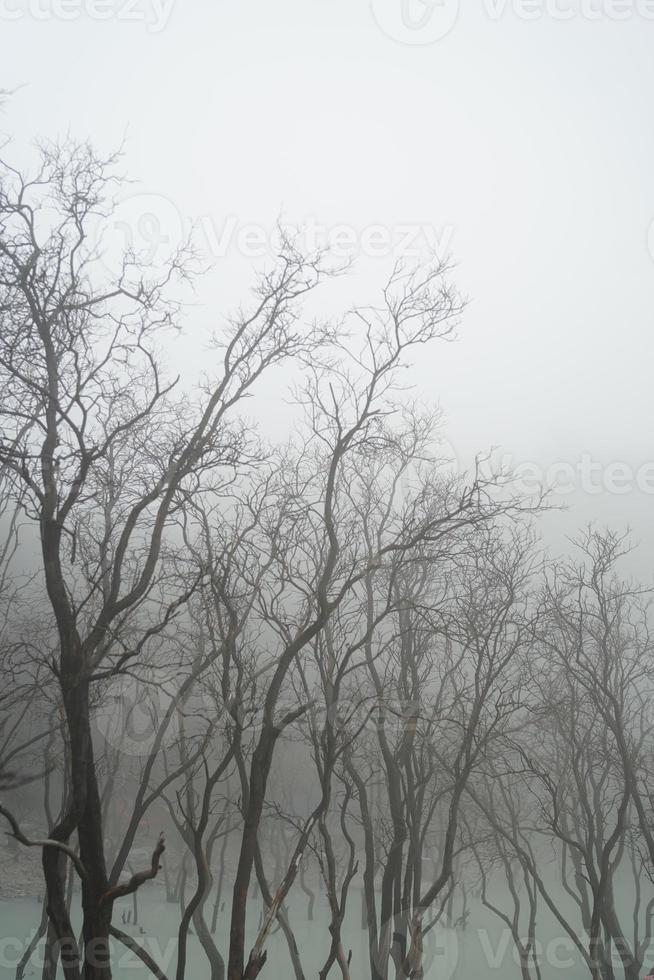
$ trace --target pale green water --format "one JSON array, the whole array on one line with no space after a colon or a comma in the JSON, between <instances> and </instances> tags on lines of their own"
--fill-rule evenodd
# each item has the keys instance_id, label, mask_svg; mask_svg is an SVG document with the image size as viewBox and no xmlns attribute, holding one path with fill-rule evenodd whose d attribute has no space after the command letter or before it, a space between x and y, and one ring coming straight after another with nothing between
<instances>
[{"instance_id":1,"label":"pale green water","mask_svg":"<svg viewBox=\"0 0 654 980\"><path fill-rule=\"evenodd\" d=\"M470 901L470 924L464 933L443 928L431 931L427 947L427 980L471 980L478 977L496 977L505 980L519 980L520 972L515 961L513 944L503 933L502 924L478 903ZM141 928L121 925L121 910L131 907L131 902L117 903L115 921L119 927L136 935L172 979L174 975L179 909L166 903L162 892L156 886L142 891L139 906ZM14 978L16 964L39 918L40 908L35 900L22 899L0 903L0 980ZM306 898L299 892L288 905L307 980L314 980L327 952L329 941L326 907L317 900L313 924L306 921ZM570 943L543 910L540 932L543 943L541 966L544 980L586 980L588 973L578 957L570 952ZM369 976L366 933L359 928L360 899L358 891L352 894L349 925L345 931L346 948L352 948L352 978L364 980ZM261 980L292 980L293 975L283 934L276 932L269 941L269 959ZM149 976L140 962L121 946L117 945L114 960L114 975L117 980ZM201 980L208 975L206 961L195 937L190 937L187 980ZM223 954L227 947L227 919L224 915L216 938ZM40 977L40 950L25 974L29 977ZM258 914L252 914L250 924L252 938L258 923ZM616 977L623 974L616 962ZM333 978L341 975L334 967Z\"/></svg>"}]
</instances>

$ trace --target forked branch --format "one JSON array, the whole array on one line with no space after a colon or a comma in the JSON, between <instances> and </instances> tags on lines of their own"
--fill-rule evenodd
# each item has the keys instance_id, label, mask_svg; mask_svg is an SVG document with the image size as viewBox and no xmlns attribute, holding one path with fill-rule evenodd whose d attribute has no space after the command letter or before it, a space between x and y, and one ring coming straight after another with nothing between
<instances>
[{"instance_id":1,"label":"forked branch","mask_svg":"<svg viewBox=\"0 0 654 980\"><path fill-rule=\"evenodd\" d=\"M150 868L137 872L126 882L115 886L107 890L100 898L99 905L102 906L119 898L134 893L147 881L155 878L161 868L160 860L165 848L165 842L164 835L162 832L153 851Z\"/></svg>"}]
</instances>

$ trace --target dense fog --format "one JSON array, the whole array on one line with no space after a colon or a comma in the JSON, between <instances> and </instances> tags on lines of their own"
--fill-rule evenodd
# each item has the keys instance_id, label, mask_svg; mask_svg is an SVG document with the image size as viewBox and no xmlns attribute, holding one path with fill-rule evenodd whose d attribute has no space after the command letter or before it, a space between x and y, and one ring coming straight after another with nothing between
<instances>
[{"instance_id":1,"label":"dense fog","mask_svg":"<svg viewBox=\"0 0 654 980\"><path fill-rule=\"evenodd\" d=\"M653 132L648 109L654 12L646 1L485 3L465 9L455 0L256 4L99 0L0 2L0 671L0 979L157 980L460 980L493 976L517 980L636 980L654 973L654 639L652 635L652 285L654 274Z\"/></svg>"}]
</instances>

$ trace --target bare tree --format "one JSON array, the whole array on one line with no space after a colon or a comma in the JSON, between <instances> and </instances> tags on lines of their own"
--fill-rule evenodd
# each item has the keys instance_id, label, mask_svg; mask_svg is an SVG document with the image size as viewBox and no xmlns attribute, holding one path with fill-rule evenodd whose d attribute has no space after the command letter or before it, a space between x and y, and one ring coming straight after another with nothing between
<instances>
[{"instance_id":1,"label":"bare tree","mask_svg":"<svg viewBox=\"0 0 654 980\"><path fill-rule=\"evenodd\" d=\"M514 849L508 841L498 832L496 822L487 829L464 815L468 845L474 857L478 875L481 903L509 929L514 945L518 953L522 980L541 980L542 975L539 960L537 927L538 905L538 890L531 874L531 861L525 862L522 851ZM518 800L507 792L505 785L500 783L501 802L506 808L507 821L515 840L520 839L520 805ZM510 903L508 910L493 894L498 875L506 882ZM486 797L489 801L493 798L488 793ZM533 852L529 849L528 854L533 858Z\"/></svg>"},{"instance_id":2,"label":"bare tree","mask_svg":"<svg viewBox=\"0 0 654 980\"><path fill-rule=\"evenodd\" d=\"M463 306L443 264L392 273L378 308L355 308L336 327L300 323L303 300L328 273L321 256L303 256L287 238L273 267L261 273L251 298L216 334L214 371L188 398L164 370L157 339L182 322L181 290L192 275L193 256L185 246L157 270L129 251L113 281L101 272L89 229L110 203L116 159L101 160L85 145L42 147L37 173L28 178L4 162L0 178L0 380L7 393L0 410L0 463L10 509L30 528L40 554L32 562L44 592L42 634L29 650L30 681L54 678L62 715L65 806L44 837L28 838L10 809L2 810L20 842L41 847L54 970L59 956L66 980L110 980L110 935L128 945L157 977L163 975L150 956L112 922L113 904L155 878L163 861L164 839L153 840L149 867L134 871L128 861L148 811L163 800L192 861L187 904L183 863L177 980L183 980L191 922L209 960L213 978L255 979L266 963L266 941L277 922L285 934L296 979L304 976L285 902L309 849L320 867L330 907L331 947L321 975L337 966L348 980L351 963L342 938L348 895L360 858L353 811L358 809L373 979L422 977L423 918L453 893L461 804L468 782L512 724L521 695L513 664L532 634L527 612L531 541L510 529L525 508L503 473L455 478L442 470L435 419L410 401L403 387L404 369L425 344L450 336ZM293 834L272 873L262 852L265 808L278 804L268 786L278 746L300 738L300 725L314 761L316 796L306 814L292 813ZM297 367L295 445L271 449L242 415L242 405L266 371L293 362ZM228 950L221 951L203 915L212 887L212 853L224 825L237 843ZM102 712L127 702L150 716L147 749L129 764L123 763L124 742L100 734ZM255 943L246 950L246 923L254 876L265 906ZM81 881L83 925L79 944L69 915L69 867ZM120 785L135 790L122 827L114 817ZM425 852L437 853L433 881L424 883ZM19 727L22 751L45 736ZM235 780L241 799L226 814L223 797L232 799ZM383 778L384 794L369 799Z\"/></svg>"},{"instance_id":3,"label":"bare tree","mask_svg":"<svg viewBox=\"0 0 654 980\"><path fill-rule=\"evenodd\" d=\"M589 935L592 976L611 976L610 955L612 947L618 951L626 978L639 977L645 951L639 937L641 925L637 916L630 940L614 896L614 881L624 865L636 825L647 847L649 831L644 779L652 729L649 695L652 681L647 595L641 588L619 576L619 563L627 548L625 537L589 530L576 541L581 563L572 558L551 571L544 592L543 658L557 667L556 682L543 698L549 709L549 723L537 735L541 752L531 751L529 758L540 787L547 793L550 831L563 843L574 867L578 895ZM550 759L538 758L549 743Z\"/></svg>"},{"instance_id":4,"label":"bare tree","mask_svg":"<svg viewBox=\"0 0 654 980\"><path fill-rule=\"evenodd\" d=\"M401 721L393 742L388 738L388 724L382 715L377 728L391 825L381 883L381 914L374 977L386 978L391 955L398 977L421 977L423 971L422 948L425 916L433 904L449 896L456 859L461 847L459 826L462 801L470 778L485 762L488 754L513 726L521 702L518 660L533 636L530 601L535 559L529 534L511 533L489 521L469 529L457 548L440 554L406 593L411 601L403 616L391 667L383 681L380 666L370 659L371 672L380 701L389 695L385 687L392 677L394 702L401 707ZM436 864L433 880L426 886L422 870L427 850Z\"/></svg>"},{"instance_id":5,"label":"bare tree","mask_svg":"<svg viewBox=\"0 0 654 980\"><path fill-rule=\"evenodd\" d=\"M283 519L274 523L276 583L272 592L263 592L261 600L277 634L276 664L265 689L260 732L252 757L240 856L234 885L228 980L254 980L265 962L265 955L251 955L246 963L244 948L247 893L256 851L256 842L275 746L282 731L307 710L302 705L278 717L277 710L284 681L299 654L322 630L343 601L366 576L371 564L379 565L415 547L423 538L444 533L443 527L466 521L476 502L475 491L464 491L447 514L430 512L428 492L411 503L402 514L396 511L377 539L373 555L358 543L363 529L356 501L352 499L353 473L375 451L385 452L402 440L382 420L395 409L392 401L398 386L398 371L412 348L450 333L461 304L444 280L446 270L440 266L424 273L397 272L385 293L385 306L380 310L356 310L352 318L359 330L349 348L336 346L332 360L311 363L308 383L298 397L307 410L309 426L302 458L292 465L289 486L277 511Z\"/></svg>"},{"instance_id":6,"label":"bare tree","mask_svg":"<svg viewBox=\"0 0 654 980\"><path fill-rule=\"evenodd\" d=\"M96 214L106 206L114 160L99 160L87 145L44 146L36 175L28 178L4 162L0 179L0 304L3 315L0 378L4 390L0 463L10 473L25 516L37 527L41 551L41 569L58 636L58 652L50 667L62 690L70 752L70 804L51 836L64 845L76 831L80 842L84 919L81 957L66 909L63 881L57 848L43 848L49 915L57 934L66 980L104 980L110 976L108 939L113 903L105 858L100 798L94 760L90 712L91 688L101 678L137 660L147 636L129 636L129 627L154 593L161 607L160 622L146 631L148 637L175 615L193 585L171 588L165 577L167 533L185 492L205 472L237 472L253 447L236 415L236 406L268 367L315 345L317 332L297 333L295 304L320 278L319 263L304 259L286 242L279 264L259 282L250 311L237 313L223 333L222 359L215 381L206 385L197 408L174 396L174 382L165 381L157 359L156 336L179 321L180 305L165 292L188 275L188 255L176 253L159 276L141 267L137 256L127 253L116 281L102 286L88 232Z\"/></svg>"}]
</instances>

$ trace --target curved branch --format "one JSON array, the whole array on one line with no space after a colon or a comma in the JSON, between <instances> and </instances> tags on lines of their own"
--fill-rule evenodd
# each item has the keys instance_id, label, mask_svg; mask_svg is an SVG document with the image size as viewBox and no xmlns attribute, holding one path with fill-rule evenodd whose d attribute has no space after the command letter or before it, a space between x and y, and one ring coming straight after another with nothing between
<instances>
[{"instance_id":1,"label":"curved branch","mask_svg":"<svg viewBox=\"0 0 654 980\"><path fill-rule=\"evenodd\" d=\"M25 847L52 847L66 854L72 861L80 877L85 880L88 877L87 872L79 857L72 848L62 842L49 838L43 839L31 840L25 836L13 814L0 804L0 816L4 816L12 828L12 832L7 832L8 836L12 837Z\"/></svg>"},{"instance_id":2,"label":"curved branch","mask_svg":"<svg viewBox=\"0 0 654 980\"><path fill-rule=\"evenodd\" d=\"M167 977L147 951L131 936L123 932L113 925L111 925L109 931L112 936L124 945L140 959L155 977L159 980L168 980Z\"/></svg>"}]
</instances>

